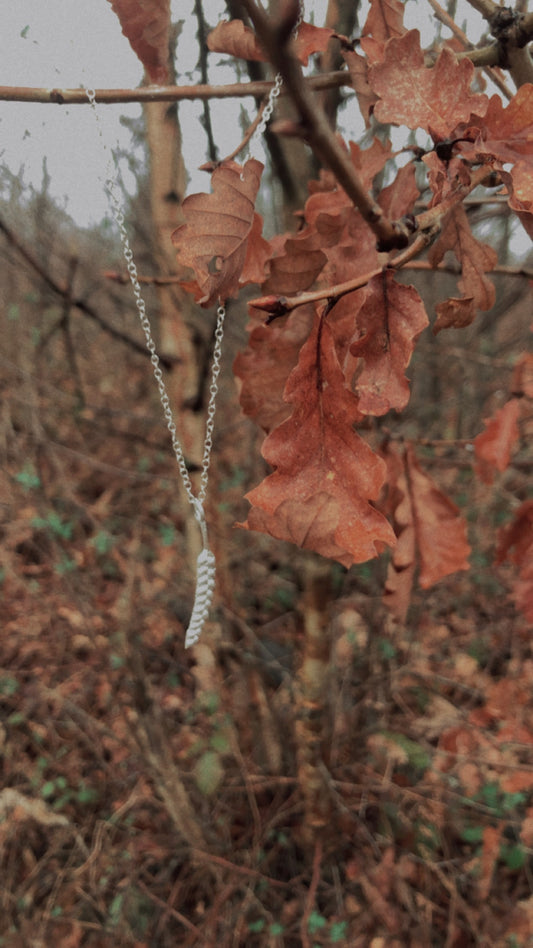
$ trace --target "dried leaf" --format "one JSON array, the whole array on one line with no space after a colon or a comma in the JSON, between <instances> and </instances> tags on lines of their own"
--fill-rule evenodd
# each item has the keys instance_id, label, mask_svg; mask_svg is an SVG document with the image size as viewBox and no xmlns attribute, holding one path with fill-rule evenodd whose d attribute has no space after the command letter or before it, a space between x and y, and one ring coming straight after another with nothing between
<instances>
[{"instance_id":1,"label":"dried leaf","mask_svg":"<svg viewBox=\"0 0 533 948\"><path fill-rule=\"evenodd\" d=\"M405 621L410 599L415 566L419 566L419 583L424 588L428 588L450 573L469 568L468 559L470 548L466 540L466 528L455 505L450 501L421 469L411 447L407 447L402 457L397 449L389 445L385 454L387 463L389 491L392 491L392 505L394 509L394 522L398 538L389 566L384 597L385 606L401 621Z\"/></svg>"},{"instance_id":2,"label":"dried leaf","mask_svg":"<svg viewBox=\"0 0 533 948\"><path fill-rule=\"evenodd\" d=\"M476 309L487 310L493 306L495 299L495 289L493 284L484 274L493 269L497 262L497 254L493 248L477 240L472 234L464 206L458 203L447 215L439 238L430 249L428 257L431 266L436 267L448 251L453 251L461 267L461 276L458 282L459 287L463 294L463 305L455 305L460 301L454 298L436 306L438 317L433 330L435 334L444 328L468 325L474 317Z\"/></svg>"},{"instance_id":3,"label":"dried leaf","mask_svg":"<svg viewBox=\"0 0 533 948\"><path fill-rule=\"evenodd\" d=\"M366 126L368 128L370 124L370 118L375 104L378 100L378 96L372 91L368 81L368 76L369 64L367 59L354 50L345 47L341 47L341 53L350 74L351 83L355 91L359 105L360 110Z\"/></svg>"},{"instance_id":4,"label":"dried leaf","mask_svg":"<svg viewBox=\"0 0 533 948\"><path fill-rule=\"evenodd\" d=\"M524 353L518 360L514 368L513 373L510 390L514 395L527 397L533 400L533 353Z\"/></svg>"},{"instance_id":5,"label":"dried leaf","mask_svg":"<svg viewBox=\"0 0 533 948\"><path fill-rule=\"evenodd\" d=\"M474 160L482 161L498 170L510 193L509 205L518 215L529 235L533 237L533 84L523 84L505 108L499 96L495 95L491 98L483 120L473 116L468 125L469 136L477 130L477 137L473 144L466 142L461 145L461 152ZM512 165L510 172L503 166Z\"/></svg>"},{"instance_id":6,"label":"dried leaf","mask_svg":"<svg viewBox=\"0 0 533 948\"><path fill-rule=\"evenodd\" d=\"M285 241L282 252L270 260L270 275L262 287L262 294L291 295L306 290L314 283L327 261L327 257L321 248L323 237L315 228L307 228L295 237L288 237Z\"/></svg>"},{"instance_id":7,"label":"dried leaf","mask_svg":"<svg viewBox=\"0 0 533 948\"><path fill-rule=\"evenodd\" d=\"M268 57L261 47L253 30L238 19L228 21L220 21L214 29L207 35L207 46L210 51L226 53L234 57L252 61L258 61L263 62L268 61Z\"/></svg>"},{"instance_id":8,"label":"dried leaf","mask_svg":"<svg viewBox=\"0 0 533 948\"><path fill-rule=\"evenodd\" d=\"M366 298L357 315L356 338L350 348L350 353L363 359L365 364L357 380L355 390L359 398L359 410L365 414L382 415L392 409L402 411L409 399L409 384L404 372L410 361L416 340L429 322L421 299L414 287L397 284L393 270L386 270L381 274L371 279L366 289Z\"/></svg>"},{"instance_id":9,"label":"dried leaf","mask_svg":"<svg viewBox=\"0 0 533 948\"><path fill-rule=\"evenodd\" d=\"M455 504L443 494L426 473L422 471L411 448L407 448L406 460L409 482L409 486L420 567L419 582L422 588L429 588L445 576L460 570L469 570L468 557L470 553L470 547L466 538L466 526Z\"/></svg>"},{"instance_id":10,"label":"dried leaf","mask_svg":"<svg viewBox=\"0 0 533 948\"><path fill-rule=\"evenodd\" d=\"M527 620L533 622L533 500L527 500L520 506L511 524L500 532L496 562L500 563L508 558L517 565L519 570L518 578L515 582L513 588L513 595L517 608L523 613Z\"/></svg>"},{"instance_id":11,"label":"dried leaf","mask_svg":"<svg viewBox=\"0 0 533 948\"><path fill-rule=\"evenodd\" d=\"M308 64L309 56L316 53L322 53L326 50L330 40L335 31L327 27L318 27L308 23L304 22L298 28L297 35L293 43L294 52L298 59L304 66Z\"/></svg>"},{"instance_id":12,"label":"dried leaf","mask_svg":"<svg viewBox=\"0 0 533 948\"><path fill-rule=\"evenodd\" d=\"M229 21L221 21L209 34L207 38L208 48L212 51L226 53L234 57L252 61L267 62L268 58L260 44L253 30L244 24L241 20L236 19ZM294 54L303 65L307 65L309 56L318 52L324 52L334 31L328 28L315 26L304 22L299 25L297 36L292 45Z\"/></svg>"},{"instance_id":13,"label":"dried leaf","mask_svg":"<svg viewBox=\"0 0 533 948\"><path fill-rule=\"evenodd\" d=\"M447 328L465 328L473 323L476 315L476 309L472 298L456 298L452 297L436 305L435 309L437 316L432 331L434 335Z\"/></svg>"},{"instance_id":14,"label":"dried leaf","mask_svg":"<svg viewBox=\"0 0 533 948\"><path fill-rule=\"evenodd\" d=\"M406 31L403 25L403 17L404 5L398 0L371 0L370 9L362 33L361 46L371 64L382 61L386 43L393 38L402 36Z\"/></svg>"},{"instance_id":15,"label":"dried leaf","mask_svg":"<svg viewBox=\"0 0 533 948\"><path fill-rule=\"evenodd\" d=\"M392 220L397 220L411 212L420 193L416 183L416 172L414 164L411 162L399 169L394 181L380 192L378 201L386 216Z\"/></svg>"},{"instance_id":16,"label":"dried leaf","mask_svg":"<svg viewBox=\"0 0 533 948\"><path fill-rule=\"evenodd\" d=\"M357 415L357 400L345 387L344 377L336 356L333 334L327 323L317 320L313 331L301 351L298 365L290 375L283 397L294 406L293 414L269 435L263 447L263 456L276 469L265 481L246 496L252 506L245 528L258 530L337 560L347 567L375 556L388 544L394 543L394 535L387 521L369 502L377 497L383 482L385 465L353 430L353 420Z\"/></svg>"},{"instance_id":17,"label":"dried leaf","mask_svg":"<svg viewBox=\"0 0 533 948\"><path fill-rule=\"evenodd\" d=\"M170 0L108 0L120 21L123 33L146 70L152 83L165 84L169 79L168 65L169 61L170 11Z\"/></svg>"},{"instance_id":18,"label":"dried leaf","mask_svg":"<svg viewBox=\"0 0 533 948\"><path fill-rule=\"evenodd\" d=\"M486 429L475 438L473 443L476 456L482 464L479 472L483 480L490 483L492 479L483 466L487 465L502 473L508 467L511 455L519 437L518 420L520 413L520 401L513 397L489 419L484 420Z\"/></svg>"},{"instance_id":19,"label":"dried leaf","mask_svg":"<svg viewBox=\"0 0 533 948\"><path fill-rule=\"evenodd\" d=\"M425 66L418 30L412 30L397 39L392 39L387 43L383 62L371 67L369 74L369 82L372 89L379 97L380 101L375 106L374 113L379 122L406 126L412 129L423 128L429 131L435 140L447 138L459 123L467 121L473 112L484 116L488 102L487 96L470 94L470 87L474 74L474 67L466 58L458 62L451 50L443 49L431 70Z\"/></svg>"},{"instance_id":20,"label":"dried leaf","mask_svg":"<svg viewBox=\"0 0 533 948\"><path fill-rule=\"evenodd\" d=\"M480 872L477 883L478 887L478 897L483 903L489 896L493 875L499 855L500 845L503 829L503 824L498 827L485 826L483 830L482 844L482 848L480 860Z\"/></svg>"},{"instance_id":21,"label":"dried leaf","mask_svg":"<svg viewBox=\"0 0 533 948\"><path fill-rule=\"evenodd\" d=\"M236 356L233 369L234 373L241 381L240 401L243 412L254 420L267 433L287 418L291 410L287 402L283 400L283 392L288 376L297 363L300 350L308 336L314 317L314 309L308 305L294 310L285 321L266 326L262 323L252 330L246 350Z\"/></svg>"},{"instance_id":22,"label":"dried leaf","mask_svg":"<svg viewBox=\"0 0 533 948\"><path fill-rule=\"evenodd\" d=\"M172 241L178 249L178 262L193 270L196 278L195 299L203 306L210 306L219 299L225 300L238 295L240 286L244 285L243 273L246 263L250 239L257 241L256 229L251 235L255 219L254 205L264 165L251 158L243 167L232 161L226 161L216 168L212 176L212 194L193 194L185 199L182 208L186 223L177 228L172 235Z\"/></svg>"}]
</instances>

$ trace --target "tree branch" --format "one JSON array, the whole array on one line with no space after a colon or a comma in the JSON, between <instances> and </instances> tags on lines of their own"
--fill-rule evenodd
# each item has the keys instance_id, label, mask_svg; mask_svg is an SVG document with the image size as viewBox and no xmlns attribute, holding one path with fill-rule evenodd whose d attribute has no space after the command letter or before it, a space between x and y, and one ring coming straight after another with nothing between
<instances>
[{"instance_id":1,"label":"tree branch","mask_svg":"<svg viewBox=\"0 0 533 948\"><path fill-rule=\"evenodd\" d=\"M268 323L300 306L325 299L335 301L367 284L372 278L380 274L385 267L400 269L416 257L434 239L444 217L452 207L459 203L487 177L487 168L481 165L473 171L469 184L460 187L445 198L441 203L417 216L418 233L410 246L382 266L337 285L329 286L313 291L301 293L293 297L270 295L248 301L249 306L269 313Z\"/></svg>"},{"instance_id":2,"label":"tree branch","mask_svg":"<svg viewBox=\"0 0 533 948\"><path fill-rule=\"evenodd\" d=\"M4 233L7 239L20 255L39 276L50 289L68 303L69 307L74 307L78 309L95 322L109 335L128 346L144 357L150 358L150 354L145 346L141 343L118 330L101 317L91 306L82 299L71 298L69 284L62 284L57 281L46 271L25 246L1 217L0 219L0 231ZM169 369L176 363L176 359L160 355L160 362L165 368Z\"/></svg>"},{"instance_id":3,"label":"tree branch","mask_svg":"<svg viewBox=\"0 0 533 948\"><path fill-rule=\"evenodd\" d=\"M289 49L292 28L296 18L291 16L298 8L292 4L287 7L288 16L278 22L274 22L251 0L242 0L253 23L262 46L266 51L273 67L281 75L294 103L301 120L306 139L323 164L331 170L376 236L380 249L387 250L405 246L409 235L399 222L391 222L385 216L382 210L363 185L347 153L342 147L332 131L322 108L305 83L301 67Z\"/></svg>"},{"instance_id":4,"label":"tree branch","mask_svg":"<svg viewBox=\"0 0 533 948\"><path fill-rule=\"evenodd\" d=\"M274 83L270 80L222 85L162 86L147 86L134 89L97 89L95 99L98 104L137 103L164 101L200 100L251 97L268 95ZM30 102L61 105L87 105L88 101L85 89L70 89L0 86L0 101ZM344 85L352 85L348 70L339 70L334 72L310 77L304 79L305 84L316 91Z\"/></svg>"}]
</instances>

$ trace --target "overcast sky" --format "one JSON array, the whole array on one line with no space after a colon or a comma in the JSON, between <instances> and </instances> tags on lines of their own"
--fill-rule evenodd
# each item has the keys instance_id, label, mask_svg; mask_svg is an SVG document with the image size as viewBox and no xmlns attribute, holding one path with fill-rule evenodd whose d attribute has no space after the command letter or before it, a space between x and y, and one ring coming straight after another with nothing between
<instances>
[{"instance_id":1,"label":"overcast sky","mask_svg":"<svg viewBox=\"0 0 533 948\"><path fill-rule=\"evenodd\" d=\"M77 87L136 87L142 80L142 68L121 32L120 26L108 0L1 0L2 28L0 35L0 84L12 86ZM94 118L88 106L0 102L0 160L16 173L23 165L25 180L38 187L42 177L42 157L46 156L52 192L80 225L98 222L108 211L102 187L107 162L96 133ZM206 173L196 173L194 169L206 159L206 139L198 118L198 103L181 103L180 110L186 164L191 176L189 191L209 188ZM178 46L179 82L188 83L200 80L193 73L197 62L196 21L192 13L194 0L172 0L172 18L185 20ZM217 102L212 109L215 137L222 154L230 152L240 138L238 116L241 103ZM120 123L120 116L140 116L140 105L106 105L99 109L107 142L113 147L117 141L124 147L130 147L130 134ZM406 5L406 22L409 27L418 26L427 42L435 29L429 5L425 0L410 0ZM218 64L225 58L212 54L210 80L217 83L234 81L233 71ZM204 0L205 17L212 27L224 16L224 0ZM306 15L315 8L317 25L323 22L326 0L306 0ZM459 11L471 10L464 0L459 0ZM253 111L253 100L242 100ZM474 26L477 15L468 15Z\"/></svg>"}]
</instances>

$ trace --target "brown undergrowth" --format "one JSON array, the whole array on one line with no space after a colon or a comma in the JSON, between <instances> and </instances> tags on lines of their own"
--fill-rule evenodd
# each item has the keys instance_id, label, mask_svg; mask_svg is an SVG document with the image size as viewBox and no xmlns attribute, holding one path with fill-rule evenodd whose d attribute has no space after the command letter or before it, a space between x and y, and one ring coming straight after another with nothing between
<instances>
[{"instance_id":1,"label":"brown undergrowth","mask_svg":"<svg viewBox=\"0 0 533 948\"><path fill-rule=\"evenodd\" d=\"M17 286L24 308L3 312L0 529L1 533L0 742L2 749L0 804L0 948L100 948L357 946L427 948L533 944L533 757L530 630L506 596L513 578L509 566L494 567L482 544L504 518L506 494L527 497L524 458L492 485L477 485L450 437L430 458L441 482L467 510L478 553L470 572L450 577L429 593L417 593L405 627L387 621L380 599L386 565L332 566L325 579L321 561L268 538L232 528L247 513L241 496L263 473L254 432L240 415L229 367L243 317L231 314L211 474L209 520L218 563L216 607L194 656L182 647L194 591L187 563L184 506L146 361L84 322L70 326L72 362L60 331L46 335L55 313ZM460 440L471 427L466 403L447 400L456 383L449 373L432 381L441 391L439 418L422 417L425 436L445 428ZM428 376L414 367L414 402L404 422L412 437ZM484 376L475 397L484 404L496 384ZM316 654L304 653L304 627L313 629ZM474 391L475 359L466 360Z\"/></svg>"}]
</instances>

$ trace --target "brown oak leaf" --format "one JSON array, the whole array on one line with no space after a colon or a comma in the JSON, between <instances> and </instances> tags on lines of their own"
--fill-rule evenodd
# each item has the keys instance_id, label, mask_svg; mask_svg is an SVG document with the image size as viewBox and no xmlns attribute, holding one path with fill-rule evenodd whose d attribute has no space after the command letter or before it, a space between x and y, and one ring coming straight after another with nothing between
<instances>
[{"instance_id":1,"label":"brown oak leaf","mask_svg":"<svg viewBox=\"0 0 533 948\"><path fill-rule=\"evenodd\" d=\"M195 291L195 300L205 307L210 306L219 299L225 300L238 295L239 289L249 278L243 279L250 239L257 241L256 229L252 232L256 220L254 206L263 167L261 163L251 158L243 167L232 161L222 162L212 173L212 194L201 193L191 195L183 201L182 210L187 222L179 226L172 235L172 240L178 250L178 262L194 271L196 280L192 287ZM257 276L257 268L252 268L253 276Z\"/></svg>"},{"instance_id":2,"label":"brown oak leaf","mask_svg":"<svg viewBox=\"0 0 533 948\"><path fill-rule=\"evenodd\" d=\"M398 0L371 0L370 9L362 33L361 46L371 64L382 60L386 43L392 38L401 36L406 32L403 22L404 5Z\"/></svg>"},{"instance_id":3,"label":"brown oak leaf","mask_svg":"<svg viewBox=\"0 0 533 948\"><path fill-rule=\"evenodd\" d=\"M437 318L433 331L435 334L445 328L469 325L475 316L476 309L487 310L493 306L495 299L495 289L493 283L484 274L493 269L497 262L497 253L492 247L477 240L472 234L465 209L462 204L458 204L446 216L441 233L429 252L428 259L432 267L436 267L448 251L453 251L461 267L461 275L458 285L464 296L460 299L453 298L436 306Z\"/></svg>"},{"instance_id":4,"label":"brown oak leaf","mask_svg":"<svg viewBox=\"0 0 533 948\"><path fill-rule=\"evenodd\" d=\"M364 367L356 380L355 391L359 398L359 410L365 414L382 415L392 409L402 411L409 399L409 385L405 373L419 335L429 323L422 300L414 287L397 283L393 270L386 270L381 274L371 279L366 288L366 298L357 315L356 324L356 338L350 347L350 353L364 360Z\"/></svg>"},{"instance_id":5,"label":"brown oak leaf","mask_svg":"<svg viewBox=\"0 0 533 948\"><path fill-rule=\"evenodd\" d=\"M236 19L229 21L221 21L209 34L207 38L208 48L212 51L226 53L234 57L252 61L267 62L268 58L252 29L244 24L241 20ZM325 27L317 27L311 24L302 22L298 28L298 33L293 42L293 50L295 55L303 65L307 65L309 56L317 52L324 52L334 31Z\"/></svg>"},{"instance_id":6,"label":"brown oak leaf","mask_svg":"<svg viewBox=\"0 0 533 948\"><path fill-rule=\"evenodd\" d=\"M411 446L407 446L402 456L396 448L389 445L385 454L387 461L389 487L395 507L393 517L398 539L397 545L392 555L385 587L384 602L394 615L404 622L410 600L415 568L419 569L418 580L422 588L429 588L446 576L459 570L469 570L468 556L471 550L466 538L466 526L459 514L458 508L440 490L426 473L422 471ZM399 457L403 463L398 464Z\"/></svg>"},{"instance_id":7,"label":"brown oak leaf","mask_svg":"<svg viewBox=\"0 0 533 948\"><path fill-rule=\"evenodd\" d=\"M517 565L519 572L513 587L513 595L517 607L529 621L533 622L533 500L526 500L516 512L511 524L501 530L499 540L496 563L502 563L505 559L509 559Z\"/></svg>"},{"instance_id":8,"label":"brown oak leaf","mask_svg":"<svg viewBox=\"0 0 533 948\"><path fill-rule=\"evenodd\" d=\"M355 91L361 113L367 128L370 126L370 118L375 104L378 100L378 96L373 92L369 84L368 77L369 64L367 59L355 50L342 46L341 53L350 74L351 83Z\"/></svg>"},{"instance_id":9,"label":"brown oak leaf","mask_svg":"<svg viewBox=\"0 0 533 948\"><path fill-rule=\"evenodd\" d=\"M386 44L383 62L370 67L369 82L372 89L380 98L373 111L379 122L406 126L412 129L424 128L437 140L447 138L459 123L467 121L473 112L484 116L489 99L484 95L470 94L470 87L474 74L474 66L466 58L459 62L450 50L443 48L433 68L426 68L418 30L412 30L397 39L392 39Z\"/></svg>"},{"instance_id":10,"label":"brown oak leaf","mask_svg":"<svg viewBox=\"0 0 533 948\"><path fill-rule=\"evenodd\" d=\"M237 355L233 368L234 373L240 381L240 401L243 412L254 420L267 433L287 418L291 411L289 404L283 400L283 391L289 375L297 363L300 350L308 336L314 317L314 310L310 305L299 307L289 314L288 318L268 326L262 322L252 328L246 350Z\"/></svg>"},{"instance_id":11,"label":"brown oak leaf","mask_svg":"<svg viewBox=\"0 0 533 948\"><path fill-rule=\"evenodd\" d=\"M533 353L524 353L518 360L514 367L510 390L515 395L523 395L533 400Z\"/></svg>"},{"instance_id":12,"label":"brown oak leaf","mask_svg":"<svg viewBox=\"0 0 533 948\"><path fill-rule=\"evenodd\" d=\"M512 452L519 438L518 420L521 408L519 399L511 398L506 404L489 419L484 420L486 428L473 441L476 457L479 463L476 471L484 481L490 483L492 479L492 469L502 472L508 468Z\"/></svg>"},{"instance_id":13,"label":"brown oak leaf","mask_svg":"<svg viewBox=\"0 0 533 948\"><path fill-rule=\"evenodd\" d=\"M313 331L301 351L298 364L289 377L283 397L294 406L292 415L270 433L263 446L263 456L276 470L246 496L252 506L245 527L269 534L338 561L347 567L374 557L394 541L394 534L387 520L368 502L377 498L384 478L385 464L353 430L353 420L357 415L357 400L345 387L344 377L336 356L334 339L327 322L317 318Z\"/></svg>"},{"instance_id":14,"label":"brown oak leaf","mask_svg":"<svg viewBox=\"0 0 533 948\"><path fill-rule=\"evenodd\" d=\"M509 205L518 215L529 235L533 238L533 84L523 84L505 108L499 96L495 95L491 98L483 120L473 117L468 124L468 135L478 132L474 143L463 142L460 147L462 155L483 161L498 170L510 193ZM511 164L510 171L503 167Z\"/></svg>"},{"instance_id":15,"label":"brown oak leaf","mask_svg":"<svg viewBox=\"0 0 533 948\"><path fill-rule=\"evenodd\" d=\"M147 72L152 83L165 84L169 79L168 67L169 57L170 11L170 0L108 0L120 21L123 33Z\"/></svg>"}]
</instances>

